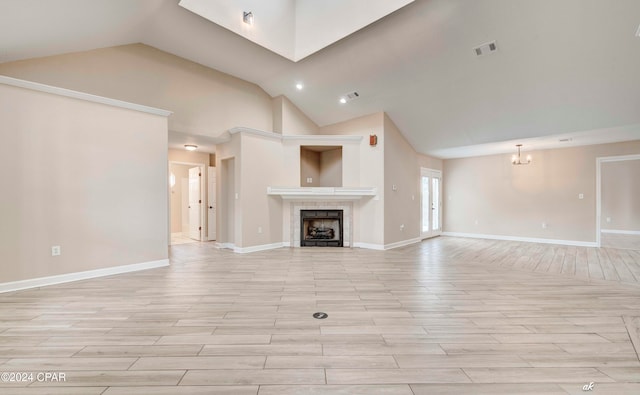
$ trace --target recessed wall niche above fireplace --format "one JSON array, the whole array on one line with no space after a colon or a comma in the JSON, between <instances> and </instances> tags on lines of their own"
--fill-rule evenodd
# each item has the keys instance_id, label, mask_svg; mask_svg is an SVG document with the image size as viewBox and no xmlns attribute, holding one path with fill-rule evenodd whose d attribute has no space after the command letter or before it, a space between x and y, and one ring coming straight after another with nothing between
<instances>
[{"instance_id":1,"label":"recessed wall niche above fireplace","mask_svg":"<svg viewBox=\"0 0 640 395\"><path fill-rule=\"evenodd\" d=\"M307 247L314 246L317 247L343 247L344 242L343 233L343 210L300 210L300 233L300 247Z\"/></svg>"},{"instance_id":2,"label":"recessed wall niche above fireplace","mask_svg":"<svg viewBox=\"0 0 640 395\"><path fill-rule=\"evenodd\" d=\"M300 146L300 187L342 187L343 183L342 166L343 166L342 159L343 150L342 146Z\"/></svg>"}]
</instances>

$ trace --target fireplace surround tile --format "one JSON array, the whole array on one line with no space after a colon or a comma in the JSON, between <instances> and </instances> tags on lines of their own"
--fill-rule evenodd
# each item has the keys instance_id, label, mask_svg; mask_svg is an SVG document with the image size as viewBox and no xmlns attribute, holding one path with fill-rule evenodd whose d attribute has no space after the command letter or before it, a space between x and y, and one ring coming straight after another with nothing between
<instances>
[{"instance_id":1,"label":"fireplace surround tile","mask_svg":"<svg viewBox=\"0 0 640 395\"><path fill-rule=\"evenodd\" d=\"M327 210L335 209L343 211L343 247L349 247L352 245L353 233L353 203L348 201L301 201L299 202L292 202L290 216L290 236L291 246L296 247L300 247L300 235L301 221L300 210L316 209Z\"/></svg>"}]
</instances>

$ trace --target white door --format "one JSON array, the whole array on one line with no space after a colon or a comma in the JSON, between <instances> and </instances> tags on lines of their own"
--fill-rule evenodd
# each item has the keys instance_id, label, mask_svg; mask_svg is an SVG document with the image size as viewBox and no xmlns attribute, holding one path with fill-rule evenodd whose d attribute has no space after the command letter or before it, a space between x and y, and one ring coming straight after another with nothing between
<instances>
[{"instance_id":1,"label":"white door","mask_svg":"<svg viewBox=\"0 0 640 395\"><path fill-rule=\"evenodd\" d=\"M421 193L421 237L426 238L433 237L441 234L442 230L442 187L441 189L442 176L441 171L421 168L421 179L420 183Z\"/></svg>"},{"instance_id":2,"label":"white door","mask_svg":"<svg viewBox=\"0 0 640 395\"><path fill-rule=\"evenodd\" d=\"M201 190L200 186L201 178L200 167L194 167L189 169L189 207L188 205L189 213L189 237L196 240L202 240L201 235Z\"/></svg>"},{"instance_id":3,"label":"white door","mask_svg":"<svg viewBox=\"0 0 640 395\"><path fill-rule=\"evenodd\" d=\"M209 167L208 172L208 240L216 240L216 177L216 167Z\"/></svg>"}]
</instances>

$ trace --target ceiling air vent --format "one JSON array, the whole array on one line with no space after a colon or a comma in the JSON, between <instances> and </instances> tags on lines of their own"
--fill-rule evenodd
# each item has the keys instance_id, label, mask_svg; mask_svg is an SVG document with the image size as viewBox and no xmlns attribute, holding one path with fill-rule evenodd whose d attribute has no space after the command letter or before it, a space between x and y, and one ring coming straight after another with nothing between
<instances>
[{"instance_id":1,"label":"ceiling air vent","mask_svg":"<svg viewBox=\"0 0 640 395\"><path fill-rule=\"evenodd\" d=\"M346 93L342 95L341 96L339 101L343 104L356 99L360 96L358 92L353 91L353 92Z\"/></svg>"},{"instance_id":2,"label":"ceiling air vent","mask_svg":"<svg viewBox=\"0 0 640 395\"><path fill-rule=\"evenodd\" d=\"M481 56L492 53L496 51L497 51L497 46L495 41L491 41L493 42L484 43L479 46L475 47L474 49L476 56Z\"/></svg>"},{"instance_id":3,"label":"ceiling air vent","mask_svg":"<svg viewBox=\"0 0 640 395\"><path fill-rule=\"evenodd\" d=\"M359 97L359 95L356 91L345 94L344 97L349 101L353 100Z\"/></svg>"}]
</instances>

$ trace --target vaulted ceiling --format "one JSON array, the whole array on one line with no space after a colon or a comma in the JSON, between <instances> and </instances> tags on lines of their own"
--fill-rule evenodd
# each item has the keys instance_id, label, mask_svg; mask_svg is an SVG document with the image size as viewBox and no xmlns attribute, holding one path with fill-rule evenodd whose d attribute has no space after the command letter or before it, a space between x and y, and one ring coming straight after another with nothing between
<instances>
[{"instance_id":1,"label":"vaulted ceiling","mask_svg":"<svg viewBox=\"0 0 640 395\"><path fill-rule=\"evenodd\" d=\"M513 148L515 142L526 142L538 148L640 139L640 38L637 33L640 22L640 0L418 0L345 38L295 63L178 6L178 0L0 0L0 62L141 42L254 83L273 96L285 95L320 126L379 111L386 111L417 151L442 157L451 157L500 152ZM498 51L477 57L474 47L495 40ZM337 102L341 94L356 90L361 97L346 104ZM294 84L303 81L306 88L299 92ZM559 143L560 137L571 138L569 142Z\"/></svg>"}]
</instances>

